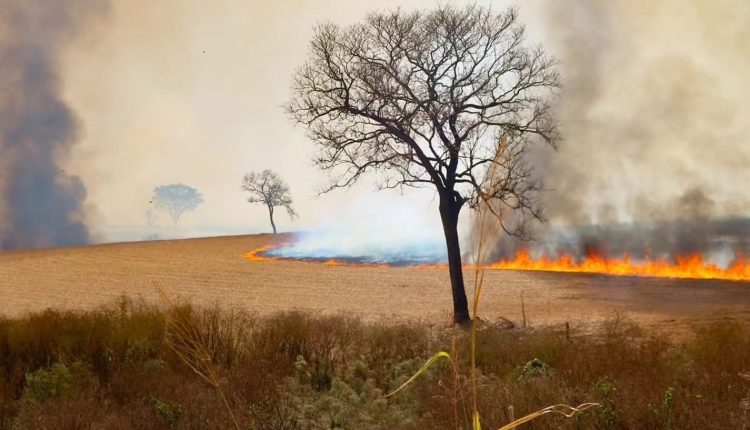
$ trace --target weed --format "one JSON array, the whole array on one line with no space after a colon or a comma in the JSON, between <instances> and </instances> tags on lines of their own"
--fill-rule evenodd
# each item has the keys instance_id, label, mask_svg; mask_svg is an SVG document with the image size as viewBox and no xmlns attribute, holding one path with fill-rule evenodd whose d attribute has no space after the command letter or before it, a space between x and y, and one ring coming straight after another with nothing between
<instances>
[{"instance_id":1,"label":"weed","mask_svg":"<svg viewBox=\"0 0 750 430\"><path fill-rule=\"evenodd\" d=\"M161 400L150 394L145 400L146 403L152 406L157 413L163 418L170 427L176 427L183 413L182 408L179 404L174 404L167 402Z\"/></svg>"}]
</instances>

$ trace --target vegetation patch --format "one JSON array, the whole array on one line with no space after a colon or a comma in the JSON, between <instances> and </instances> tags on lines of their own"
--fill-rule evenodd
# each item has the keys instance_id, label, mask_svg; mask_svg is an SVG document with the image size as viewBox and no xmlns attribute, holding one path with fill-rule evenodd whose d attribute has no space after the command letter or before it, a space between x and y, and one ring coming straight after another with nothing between
<instances>
[{"instance_id":1,"label":"vegetation patch","mask_svg":"<svg viewBox=\"0 0 750 430\"><path fill-rule=\"evenodd\" d=\"M241 311L213 308L197 308L183 303L167 310L122 298L118 303L88 312L45 311L16 319L0 319L0 428L225 429L235 427L227 406L242 429L417 429L470 428L471 354L470 331L404 323L386 325L364 323L354 318L289 312L262 319ZM514 329L489 325L477 334L477 399L483 428L499 428L515 419L551 405L596 402L602 404L568 420L553 413L524 425L530 429L675 429L742 428L748 419L745 405L750 394L750 379L742 377L750 370L750 342L747 327L725 321L696 329L693 336L677 343L618 319L601 327L580 332L554 329ZM226 399L225 404L215 388L191 369L170 345L169 319L177 314L205 349L205 354ZM451 360L438 360L394 396L385 397L416 374L436 351L450 351Z\"/></svg>"}]
</instances>

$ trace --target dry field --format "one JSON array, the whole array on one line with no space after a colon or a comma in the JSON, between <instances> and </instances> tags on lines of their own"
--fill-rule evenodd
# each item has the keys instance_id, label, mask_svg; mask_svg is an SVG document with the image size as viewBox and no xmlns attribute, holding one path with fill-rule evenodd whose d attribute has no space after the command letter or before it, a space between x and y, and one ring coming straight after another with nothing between
<instances>
[{"instance_id":1,"label":"dry field","mask_svg":"<svg viewBox=\"0 0 750 430\"><path fill-rule=\"evenodd\" d=\"M281 240L286 236L256 235L107 245L5 253L0 254L0 314L15 316L49 307L65 309L90 309L124 295L159 301L156 285L162 286L172 296L199 304L243 307L262 314L294 309L325 313L344 313L368 320L419 319L440 324L449 321L451 305L447 272L439 269L326 266L318 263L287 261L248 262L242 257L246 251ZM570 322L574 327L608 318L618 314L647 325L673 330L696 323L725 319L734 319L750 324L750 283L656 279L534 272L491 271L487 273L480 311L481 317L491 320L504 317L516 322L522 321L522 294L528 320L533 327ZM472 283L472 275L467 273L467 285Z\"/></svg>"}]
</instances>

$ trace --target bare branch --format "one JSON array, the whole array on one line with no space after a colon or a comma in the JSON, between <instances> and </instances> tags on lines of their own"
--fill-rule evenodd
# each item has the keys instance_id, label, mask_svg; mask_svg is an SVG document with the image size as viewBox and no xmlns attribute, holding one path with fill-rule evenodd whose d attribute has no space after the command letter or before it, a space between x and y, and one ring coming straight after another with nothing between
<instances>
[{"instance_id":1,"label":"bare branch","mask_svg":"<svg viewBox=\"0 0 750 430\"><path fill-rule=\"evenodd\" d=\"M293 202L290 193L288 185L282 180L278 174L270 170L264 170L259 173L253 172L244 176L242 182L242 190L251 193L247 200L249 203L263 203L269 210L269 212L272 216L274 207L284 207L291 219L298 215L292 207Z\"/></svg>"},{"instance_id":2,"label":"bare branch","mask_svg":"<svg viewBox=\"0 0 750 430\"><path fill-rule=\"evenodd\" d=\"M549 102L560 84L555 61L539 47L525 47L523 26L518 23L515 8L499 13L478 5L460 8L444 6L433 11L408 13L399 10L369 15L363 22L346 27L326 24L317 27L311 44L308 61L296 71L287 110L295 122L306 126L318 150L314 161L320 168L330 171L332 181L322 192L353 185L366 172L380 173L379 188L433 185L441 196L448 196L456 202L476 207L481 197L496 200L507 210L516 210L541 219L541 210L535 195L542 189L525 160L529 146L538 141L555 146L560 139ZM484 181L488 168L499 169L502 180ZM498 143L501 136L506 136L502 149Z\"/></svg>"}]
</instances>

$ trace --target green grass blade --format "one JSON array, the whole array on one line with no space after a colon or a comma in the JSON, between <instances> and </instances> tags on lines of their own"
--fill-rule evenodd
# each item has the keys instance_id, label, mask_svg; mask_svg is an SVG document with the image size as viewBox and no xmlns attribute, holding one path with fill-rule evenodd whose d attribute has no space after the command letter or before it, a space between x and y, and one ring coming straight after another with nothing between
<instances>
[{"instance_id":1,"label":"green grass blade","mask_svg":"<svg viewBox=\"0 0 750 430\"><path fill-rule=\"evenodd\" d=\"M441 358L445 358L451 361L451 357L449 353L444 351L440 351L431 357L418 371L403 384L396 389L390 393L385 395L386 398L394 395L399 392L412 382L422 374L427 371L430 366L435 362Z\"/></svg>"},{"instance_id":2,"label":"green grass blade","mask_svg":"<svg viewBox=\"0 0 750 430\"><path fill-rule=\"evenodd\" d=\"M474 411L473 415L472 426L472 430L481 430L481 425L479 412L478 411Z\"/></svg>"}]
</instances>

